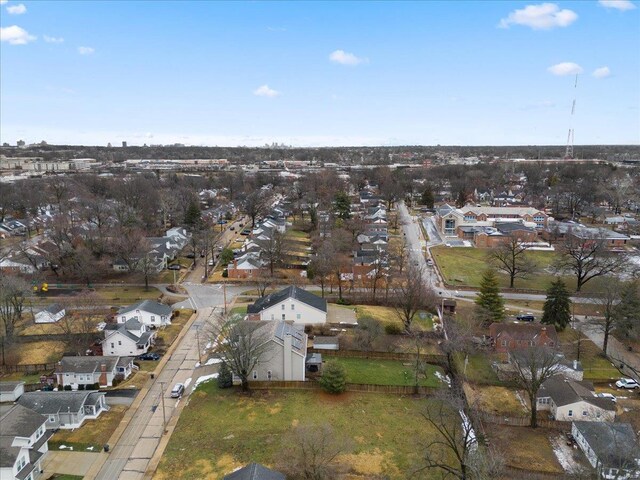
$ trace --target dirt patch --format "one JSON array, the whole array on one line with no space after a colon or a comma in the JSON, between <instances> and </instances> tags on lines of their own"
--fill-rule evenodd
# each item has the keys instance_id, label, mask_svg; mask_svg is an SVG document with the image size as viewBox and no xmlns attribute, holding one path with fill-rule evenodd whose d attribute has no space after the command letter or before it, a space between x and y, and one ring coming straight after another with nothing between
<instances>
[{"instance_id":1,"label":"dirt patch","mask_svg":"<svg viewBox=\"0 0 640 480\"><path fill-rule=\"evenodd\" d=\"M505 387L493 386L478 386L465 383L464 388L465 393L470 404L475 404L483 411L496 415L508 415L519 416L524 415L526 411L523 406L515 391L509 389Z\"/></svg>"},{"instance_id":2,"label":"dirt patch","mask_svg":"<svg viewBox=\"0 0 640 480\"><path fill-rule=\"evenodd\" d=\"M368 452L363 452L356 454L345 454L337 458L337 463L341 466L348 469L349 473L366 476L379 475L383 473L397 472L397 467L391 462L392 452L383 452L378 449Z\"/></svg>"},{"instance_id":3,"label":"dirt patch","mask_svg":"<svg viewBox=\"0 0 640 480\"><path fill-rule=\"evenodd\" d=\"M548 473L563 473L564 471L557 459L549 440L549 435L558 433L557 431L543 428L532 429L527 427L515 427L490 424L486 424L485 429L491 445L501 452L507 465L518 469Z\"/></svg>"},{"instance_id":4,"label":"dirt patch","mask_svg":"<svg viewBox=\"0 0 640 480\"><path fill-rule=\"evenodd\" d=\"M352 392L346 392L339 394L332 394L322 391L318 393L318 394L322 400L322 402L339 404L340 403L346 403L352 401Z\"/></svg>"},{"instance_id":5,"label":"dirt patch","mask_svg":"<svg viewBox=\"0 0 640 480\"><path fill-rule=\"evenodd\" d=\"M278 414L282 409L281 404L277 403L273 405L274 406L267 409L268 413L269 413L272 415Z\"/></svg>"},{"instance_id":6,"label":"dirt patch","mask_svg":"<svg viewBox=\"0 0 640 480\"><path fill-rule=\"evenodd\" d=\"M296 428L299 424L299 420L297 419L293 419L291 423L292 427Z\"/></svg>"},{"instance_id":7,"label":"dirt patch","mask_svg":"<svg viewBox=\"0 0 640 480\"><path fill-rule=\"evenodd\" d=\"M242 465L234 459L231 455L227 454L223 454L216 462L216 467L227 474L242 466Z\"/></svg>"}]
</instances>

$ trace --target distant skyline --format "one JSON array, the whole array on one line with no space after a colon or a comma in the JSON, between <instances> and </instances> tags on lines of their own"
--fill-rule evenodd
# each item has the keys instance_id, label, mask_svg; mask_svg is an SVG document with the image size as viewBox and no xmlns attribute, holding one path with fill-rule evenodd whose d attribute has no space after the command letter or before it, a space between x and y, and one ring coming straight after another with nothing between
<instances>
[{"instance_id":1,"label":"distant skyline","mask_svg":"<svg viewBox=\"0 0 640 480\"><path fill-rule=\"evenodd\" d=\"M640 2L624 0L561 2L246 2L164 1L160 2L38 1L0 0L0 142L13 144L21 138L28 143L107 145L173 144L235 146L260 146L277 142L295 146L428 145L565 145L569 127L575 128L575 144L640 144ZM573 120L570 115L574 94L578 99Z\"/></svg>"}]
</instances>

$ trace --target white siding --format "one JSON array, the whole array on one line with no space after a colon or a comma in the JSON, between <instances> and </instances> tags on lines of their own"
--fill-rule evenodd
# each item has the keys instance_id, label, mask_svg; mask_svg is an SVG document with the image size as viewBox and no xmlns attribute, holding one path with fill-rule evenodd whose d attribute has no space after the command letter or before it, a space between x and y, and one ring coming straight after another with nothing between
<instances>
[{"instance_id":1,"label":"white siding","mask_svg":"<svg viewBox=\"0 0 640 480\"><path fill-rule=\"evenodd\" d=\"M296 299L289 298L260 312L261 320L266 321L275 320L292 322L296 324L322 324L326 323L326 312L314 308ZM292 310L292 304L294 307Z\"/></svg>"}]
</instances>

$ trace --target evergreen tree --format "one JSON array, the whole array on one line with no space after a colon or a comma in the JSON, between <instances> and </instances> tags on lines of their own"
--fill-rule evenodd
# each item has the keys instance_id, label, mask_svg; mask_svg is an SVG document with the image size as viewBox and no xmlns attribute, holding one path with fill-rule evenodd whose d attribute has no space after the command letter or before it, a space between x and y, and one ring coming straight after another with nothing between
<instances>
[{"instance_id":1,"label":"evergreen tree","mask_svg":"<svg viewBox=\"0 0 640 480\"><path fill-rule=\"evenodd\" d=\"M427 207L428 208L434 208L434 197L432 189L429 185L424 191L421 198L421 203Z\"/></svg>"},{"instance_id":2,"label":"evergreen tree","mask_svg":"<svg viewBox=\"0 0 640 480\"><path fill-rule=\"evenodd\" d=\"M618 304L615 308L614 313L618 319L617 328L627 337L631 335L637 337L640 333L640 286L638 281L634 280L624 285L620 293L620 300Z\"/></svg>"},{"instance_id":3,"label":"evergreen tree","mask_svg":"<svg viewBox=\"0 0 640 480\"><path fill-rule=\"evenodd\" d=\"M321 377L319 381L320 384L324 390L330 393L336 394L344 392L346 388L346 371L342 365L335 361L328 361L324 367Z\"/></svg>"},{"instance_id":4,"label":"evergreen tree","mask_svg":"<svg viewBox=\"0 0 640 480\"><path fill-rule=\"evenodd\" d=\"M480 285L480 288L475 302L479 311L479 315L485 323L494 322L498 322L504 319L504 300L500 293L497 276L494 270L489 269L484 272Z\"/></svg>"},{"instance_id":5,"label":"evergreen tree","mask_svg":"<svg viewBox=\"0 0 640 480\"><path fill-rule=\"evenodd\" d=\"M187 226L194 227L200 223L201 219L201 214L200 207L195 199L190 201L185 214L184 222Z\"/></svg>"},{"instance_id":6,"label":"evergreen tree","mask_svg":"<svg viewBox=\"0 0 640 480\"><path fill-rule=\"evenodd\" d=\"M221 362L220 369L218 374L217 383L219 388L223 389L232 387L233 381L232 373L228 366L225 362Z\"/></svg>"},{"instance_id":7,"label":"evergreen tree","mask_svg":"<svg viewBox=\"0 0 640 480\"><path fill-rule=\"evenodd\" d=\"M350 211L351 205L350 199L346 193L341 191L336 194L334 201L334 209L338 217L344 220L349 219L351 215Z\"/></svg>"},{"instance_id":8,"label":"evergreen tree","mask_svg":"<svg viewBox=\"0 0 640 480\"><path fill-rule=\"evenodd\" d=\"M547 297L543 309L544 313L542 318L541 323L550 325L554 325L560 331L564 330L571 320L571 305L570 294L564 282L560 278L552 283L550 287L547 291Z\"/></svg>"}]
</instances>

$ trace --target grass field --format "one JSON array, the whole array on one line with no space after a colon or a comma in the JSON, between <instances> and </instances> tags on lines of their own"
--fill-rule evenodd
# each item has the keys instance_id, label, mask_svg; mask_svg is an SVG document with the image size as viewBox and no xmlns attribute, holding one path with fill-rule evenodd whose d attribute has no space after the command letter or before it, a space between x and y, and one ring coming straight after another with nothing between
<instances>
[{"instance_id":1,"label":"grass field","mask_svg":"<svg viewBox=\"0 0 640 480\"><path fill-rule=\"evenodd\" d=\"M473 405L485 412L496 415L517 416L523 416L526 412L523 406L518 399L515 392L509 388L497 386L481 386L465 383L463 387L469 404Z\"/></svg>"},{"instance_id":2,"label":"grass field","mask_svg":"<svg viewBox=\"0 0 640 480\"><path fill-rule=\"evenodd\" d=\"M553 451L549 437L554 431L541 428L533 429L525 427L517 427L498 425L490 425L490 428L485 427L492 446L497 449L505 460L506 465L516 468L556 474L560 474L564 472Z\"/></svg>"},{"instance_id":3,"label":"grass field","mask_svg":"<svg viewBox=\"0 0 640 480\"><path fill-rule=\"evenodd\" d=\"M5 358L8 364L22 365L51 363L56 362L61 358L65 350L65 342L49 340L51 341L45 341L31 342L19 344L15 344L7 348L5 354Z\"/></svg>"},{"instance_id":4,"label":"grass field","mask_svg":"<svg viewBox=\"0 0 640 480\"><path fill-rule=\"evenodd\" d=\"M433 437L433 432L420 416L420 411L428 405L427 400L389 395L351 393L334 396L315 391L258 391L249 396L241 396L231 390L219 390L214 381L202 386L192 394L164 453L155 479L218 480L236 468L250 462L257 462L276 468L279 462L287 462L287 456L282 454L284 437L295 426L301 424L323 425L329 423L337 436L346 437L353 442L354 448L350 454L337 457L342 473L331 478L342 480L361 480L374 478L403 479L437 479L442 477L431 470L411 477L411 472L419 465L421 446Z\"/></svg>"},{"instance_id":5,"label":"grass field","mask_svg":"<svg viewBox=\"0 0 640 480\"><path fill-rule=\"evenodd\" d=\"M171 345L193 313L193 310L189 309L181 309L179 315L171 319L171 325L162 329L159 329L156 336L156 340L158 348L156 350L163 351L162 347L167 348Z\"/></svg>"},{"instance_id":6,"label":"grass field","mask_svg":"<svg viewBox=\"0 0 640 480\"><path fill-rule=\"evenodd\" d=\"M472 383L483 385L502 385L502 382L498 378L496 373L491 366L491 358L485 353L469 354L467 366L465 371L464 362L465 357L460 354L456 355L455 361L459 372L465 372L465 379Z\"/></svg>"},{"instance_id":7,"label":"grass field","mask_svg":"<svg viewBox=\"0 0 640 480\"><path fill-rule=\"evenodd\" d=\"M584 379L594 382L604 382L617 379L622 375L618 369L604 356L602 350L594 343L581 333L578 338L578 332L570 328L568 328L558 334L562 350L568 358L572 359L577 358L578 350L578 339L579 337L580 354L580 358L584 371Z\"/></svg>"},{"instance_id":8,"label":"grass field","mask_svg":"<svg viewBox=\"0 0 640 480\"><path fill-rule=\"evenodd\" d=\"M94 315L88 319L88 322L85 322L85 316L81 320L79 317L77 322L69 321L72 317L68 317L57 323L37 324L34 323L25 327L20 331L20 335L35 335L66 334L69 327L73 333L83 333L83 329L90 324L94 329L99 323L104 321L104 315ZM81 315L83 313L77 312Z\"/></svg>"},{"instance_id":9,"label":"grass field","mask_svg":"<svg viewBox=\"0 0 640 480\"><path fill-rule=\"evenodd\" d=\"M431 253L435 259L441 273L449 284L456 286L463 286L478 287L483 273L488 265L487 254L490 249L468 248L452 248L440 246L431 249ZM558 255L554 252L534 251L526 253L537 265L537 272L526 279L516 279L515 288L545 291L557 277L545 270L555 263ZM498 277L503 288L508 288L509 280L506 274L498 272ZM563 277L569 289L575 289L576 282L574 277ZM595 284L588 283L582 289L587 292L594 290Z\"/></svg>"},{"instance_id":10,"label":"grass field","mask_svg":"<svg viewBox=\"0 0 640 480\"><path fill-rule=\"evenodd\" d=\"M335 357L330 359L336 361L345 367L348 383L361 384L389 385L410 386L414 385L414 371L408 361L406 365L402 361L384 360L375 360L356 358ZM442 385L441 381L436 377L435 372L437 371L444 376L444 372L441 368L427 363L425 373L419 380L420 386L438 387Z\"/></svg>"},{"instance_id":11,"label":"grass field","mask_svg":"<svg viewBox=\"0 0 640 480\"><path fill-rule=\"evenodd\" d=\"M240 304L236 303L234 307L230 310L230 314L233 315L238 314L243 316L246 315L247 311L247 306L248 308L249 303L244 304Z\"/></svg>"},{"instance_id":12,"label":"grass field","mask_svg":"<svg viewBox=\"0 0 640 480\"><path fill-rule=\"evenodd\" d=\"M103 445L107 443L112 434L118 426L127 407L120 405L113 405L108 412L104 412L95 420L87 420L80 428L73 430L58 430L49 441L50 448L58 450L60 445L73 446L75 451L85 451L89 447L93 447L93 451L98 452L102 449Z\"/></svg>"},{"instance_id":13,"label":"grass field","mask_svg":"<svg viewBox=\"0 0 640 480\"><path fill-rule=\"evenodd\" d=\"M401 325L402 323L395 309L391 307L364 305L357 305L353 306L348 306L352 309L355 308L357 320L364 317L372 317L386 324L391 323ZM419 312L414 316L413 324L425 331L429 331L433 330L433 324L431 316L428 312Z\"/></svg>"}]
</instances>

